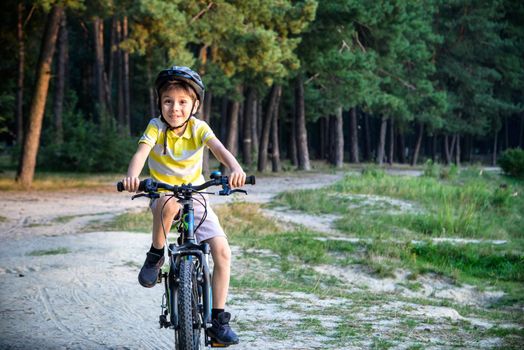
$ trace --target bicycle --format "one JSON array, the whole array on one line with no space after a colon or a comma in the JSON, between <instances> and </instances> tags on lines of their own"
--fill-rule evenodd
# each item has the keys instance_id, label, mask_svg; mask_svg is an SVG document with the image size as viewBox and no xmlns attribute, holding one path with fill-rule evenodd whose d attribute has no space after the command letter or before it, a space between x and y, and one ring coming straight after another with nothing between
<instances>
[{"instance_id":1,"label":"bicycle","mask_svg":"<svg viewBox=\"0 0 524 350\"><path fill-rule=\"evenodd\" d=\"M235 193L248 193L241 189L230 189L227 176L222 176L220 172L213 172L209 181L197 186L191 184L175 186L147 179L140 182L139 189L142 193L132 196L132 199L143 197L154 199L164 196L177 199L182 206L180 220L174 223L180 235L177 240L177 244L171 242L168 246L169 267L167 271L160 270L157 283L164 281L164 291L159 319L160 328L169 328L175 330L175 349L180 350L199 350L201 343L201 331L204 330L206 347L225 347L230 346L219 343L208 335L206 330L211 326L212 292L211 285L211 275L208 263L210 248L208 243L196 244L195 233L201 224L205 220L207 212L207 203L204 194L228 195ZM195 229L193 203L194 199L204 205L204 213L200 222ZM221 190L216 193L202 191L212 186L222 186ZM255 176L248 176L245 183L255 185ZM120 192L124 190L123 184L119 182L116 187ZM194 193L200 195L203 202L193 197Z\"/></svg>"}]
</instances>

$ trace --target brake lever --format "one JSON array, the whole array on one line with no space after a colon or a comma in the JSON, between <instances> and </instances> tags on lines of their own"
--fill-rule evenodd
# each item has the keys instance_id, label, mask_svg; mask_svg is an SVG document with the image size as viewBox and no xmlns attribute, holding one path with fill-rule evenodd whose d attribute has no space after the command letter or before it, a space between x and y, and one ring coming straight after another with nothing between
<instances>
[{"instance_id":1,"label":"brake lever","mask_svg":"<svg viewBox=\"0 0 524 350\"><path fill-rule=\"evenodd\" d=\"M235 193L243 193L247 195L247 191L246 190L238 189L233 189L235 190L231 190L230 193L230 194Z\"/></svg>"},{"instance_id":2,"label":"brake lever","mask_svg":"<svg viewBox=\"0 0 524 350\"><path fill-rule=\"evenodd\" d=\"M134 195L130 198L133 200L140 197L146 197L151 199L155 199L160 197L161 196L157 193L139 193L141 194Z\"/></svg>"}]
</instances>

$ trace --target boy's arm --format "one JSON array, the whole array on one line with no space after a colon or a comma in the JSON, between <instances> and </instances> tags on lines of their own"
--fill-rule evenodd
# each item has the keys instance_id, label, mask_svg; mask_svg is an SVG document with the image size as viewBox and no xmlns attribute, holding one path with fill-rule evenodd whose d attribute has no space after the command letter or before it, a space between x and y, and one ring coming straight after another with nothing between
<instances>
[{"instance_id":1,"label":"boy's arm","mask_svg":"<svg viewBox=\"0 0 524 350\"><path fill-rule=\"evenodd\" d=\"M122 180L125 190L132 192L137 192L140 180L139 181L139 176L142 170L146 160L150 152L152 147L145 143L140 143L137 149L130 162L127 173L126 177Z\"/></svg>"},{"instance_id":2,"label":"boy's arm","mask_svg":"<svg viewBox=\"0 0 524 350\"><path fill-rule=\"evenodd\" d=\"M229 182L230 186L235 187L241 187L245 185L246 175L242 168L236 159L225 147L216 137L208 141L207 145L217 159L228 168L231 172L229 178Z\"/></svg>"}]
</instances>

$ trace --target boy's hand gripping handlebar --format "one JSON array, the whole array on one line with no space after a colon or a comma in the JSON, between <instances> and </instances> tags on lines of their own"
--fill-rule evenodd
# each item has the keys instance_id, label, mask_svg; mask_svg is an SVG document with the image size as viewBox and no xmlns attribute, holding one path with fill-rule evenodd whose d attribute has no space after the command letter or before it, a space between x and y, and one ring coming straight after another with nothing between
<instances>
[{"instance_id":1,"label":"boy's hand gripping handlebar","mask_svg":"<svg viewBox=\"0 0 524 350\"><path fill-rule=\"evenodd\" d=\"M200 185L195 186L190 184L186 185L171 185L155 181L150 178L140 181L138 191L148 193L146 194L141 194L133 196L133 199L137 197L146 196L152 198L158 198L159 196L158 189L164 189L175 194L182 194L185 192L198 192L212 186L222 186L222 189L216 194L221 195L229 195L238 192L247 194L247 191L239 189L231 189L228 182L228 177L214 174L211 175L212 179ZM245 183L253 185L256 183L255 176L247 176ZM125 190L124 186L122 182L117 182L117 189L120 193Z\"/></svg>"}]
</instances>

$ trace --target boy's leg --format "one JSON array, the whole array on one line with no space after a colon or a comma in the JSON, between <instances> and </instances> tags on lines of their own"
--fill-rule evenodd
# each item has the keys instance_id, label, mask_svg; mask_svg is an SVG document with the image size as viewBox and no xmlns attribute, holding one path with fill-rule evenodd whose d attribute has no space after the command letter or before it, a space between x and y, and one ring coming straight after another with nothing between
<instances>
[{"instance_id":1,"label":"boy's leg","mask_svg":"<svg viewBox=\"0 0 524 350\"><path fill-rule=\"evenodd\" d=\"M210 246L214 264L212 283L213 293L213 308L220 309L224 309L228 292L230 280L230 274L231 252L227 239L223 236L217 236L206 241Z\"/></svg>"},{"instance_id":2,"label":"boy's leg","mask_svg":"<svg viewBox=\"0 0 524 350\"><path fill-rule=\"evenodd\" d=\"M162 197L157 199L152 203L151 208L153 215L153 217L152 246L158 249L163 249L174 218L179 212L181 207L176 198L168 197ZM165 229L165 236L162 226L162 221Z\"/></svg>"},{"instance_id":3,"label":"boy's leg","mask_svg":"<svg viewBox=\"0 0 524 350\"><path fill-rule=\"evenodd\" d=\"M207 240L210 246L214 264L212 284L213 292L213 304L212 327L208 329L208 334L218 342L224 344L239 344L239 338L231 328L229 322L231 317L230 313L224 311L226 301L229 287L230 275L231 252L226 236L218 236Z\"/></svg>"},{"instance_id":4,"label":"boy's leg","mask_svg":"<svg viewBox=\"0 0 524 350\"><path fill-rule=\"evenodd\" d=\"M162 197L156 200L150 205L153 213L153 221L152 244L143 266L140 271L138 278L140 284L145 287L153 287L156 283L159 272L165 261L164 252L164 248L167 235L169 232L173 219L179 212L180 206L176 200L174 199L167 201L169 197ZM165 236L162 226L162 221L165 229Z\"/></svg>"}]
</instances>

